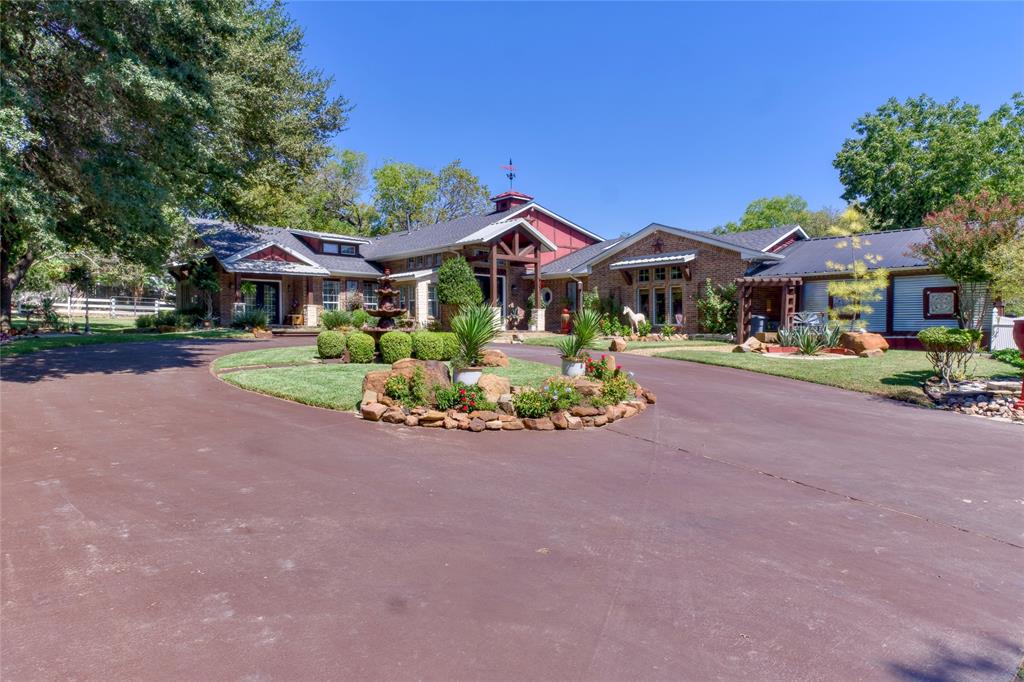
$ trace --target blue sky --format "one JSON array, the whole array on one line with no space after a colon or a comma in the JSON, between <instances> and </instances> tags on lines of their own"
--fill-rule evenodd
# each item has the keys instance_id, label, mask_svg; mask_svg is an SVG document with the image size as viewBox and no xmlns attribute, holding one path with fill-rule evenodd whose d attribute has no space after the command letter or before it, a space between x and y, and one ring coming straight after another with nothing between
<instances>
[{"instance_id":1,"label":"blue sky","mask_svg":"<svg viewBox=\"0 0 1024 682\"><path fill-rule=\"evenodd\" d=\"M1024 3L781 4L709 3L357 3L289 2L288 12L306 30L306 62L334 77L334 89L355 104L348 129L336 137L337 146L365 151L374 165L389 157L436 169L457 157L495 191L507 188L500 166L511 156L519 170L515 187L581 225L611 237L654 221L701 230L738 217L750 199L791 192L804 196L813 208L842 205L839 179L831 163L855 118L893 97L903 99L924 92L941 101L956 97L980 105L986 114L1024 88Z\"/></svg>"}]
</instances>

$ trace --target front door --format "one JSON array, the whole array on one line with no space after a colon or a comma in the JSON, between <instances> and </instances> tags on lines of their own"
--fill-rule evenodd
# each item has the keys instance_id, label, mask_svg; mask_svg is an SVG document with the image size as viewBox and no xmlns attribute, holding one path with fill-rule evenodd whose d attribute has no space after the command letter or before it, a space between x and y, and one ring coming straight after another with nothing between
<instances>
[{"instance_id":1,"label":"front door","mask_svg":"<svg viewBox=\"0 0 1024 682\"><path fill-rule=\"evenodd\" d=\"M276 282L258 281L251 282L255 287L255 293L250 296L245 296L244 299L247 309L260 308L264 310L268 317L269 324L280 324L279 310L280 292L280 283Z\"/></svg>"},{"instance_id":2,"label":"front door","mask_svg":"<svg viewBox=\"0 0 1024 682\"><path fill-rule=\"evenodd\" d=\"M498 275L498 301L493 303L490 299L491 292L490 281L490 275L485 275L477 274L476 278L483 294L483 300L487 305L500 308L500 314L503 320L506 313L505 304L505 275Z\"/></svg>"}]
</instances>

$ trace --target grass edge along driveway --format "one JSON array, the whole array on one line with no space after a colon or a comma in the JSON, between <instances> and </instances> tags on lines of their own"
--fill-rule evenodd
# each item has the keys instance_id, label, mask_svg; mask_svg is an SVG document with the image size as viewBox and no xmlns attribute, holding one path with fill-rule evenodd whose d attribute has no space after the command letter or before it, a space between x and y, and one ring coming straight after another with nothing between
<instances>
[{"instance_id":1,"label":"grass edge along driveway","mask_svg":"<svg viewBox=\"0 0 1024 682\"><path fill-rule=\"evenodd\" d=\"M754 353L725 353L721 352L676 350L657 354L658 357L740 369L881 396L922 405L932 405L921 389L923 382L934 374L924 352L891 350L879 358L793 359L767 357ZM986 354L980 354L973 360L972 373L979 378L1020 376L1012 365L992 359Z\"/></svg>"},{"instance_id":2,"label":"grass edge along driveway","mask_svg":"<svg viewBox=\"0 0 1024 682\"><path fill-rule=\"evenodd\" d=\"M210 339L245 339L252 338L252 333L230 329L218 329L216 330L197 330L182 332L154 333L98 333L86 335L76 334L18 338L0 346L0 357L10 357L54 349L103 344L122 343L157 342L179 340Z\"/></svg>"}]
</instances>

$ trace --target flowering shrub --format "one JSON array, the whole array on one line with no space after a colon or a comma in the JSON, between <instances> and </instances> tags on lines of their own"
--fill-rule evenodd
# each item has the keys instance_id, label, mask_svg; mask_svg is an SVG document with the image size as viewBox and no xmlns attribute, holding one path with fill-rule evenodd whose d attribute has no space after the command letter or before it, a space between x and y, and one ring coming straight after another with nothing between
<instances>
[{"instance_id":1,"label":"flowering shrub","mask_svg":"<svg viewBox=\"0 0 1024 682\"><path fill-rule=\"evenodd\" d=\"M601 396L609 404L615 404L628 399L634 394L635 388L635 383L624 373L618 371L611 377L604 382L601 391Z\"/></svg>"},{"instance_id":2,"label":"flowering shrub","mask_svg":"<svg viewBox=\"0 0 1024 682\"><path fill-rule=\"evenodd\" d=\"M585 363L586 376L587 376L599 381L605 381L617 373L621 371L621 365L616 365L614 368L610 366L607 355L602 354L599 360L594 360L591 356L587 356Z\"/></svg>"},{"instance_id":3,"label":"flowering shrub","mask_svg":"<svg viewBox=\"0 0 1024 682\"><path fill-rule=\"evenodd\" d=\"M477 410L486 410L493 409L494 405L486 400L483 389L475 385L466 385L459 382L448 388L438 389L435 393L435 400L439 409L444 410L453 409L459 412L468 413Z\"/></svg>"},{"instance_id":4,"label":"flowering shrub","mask_svg":"<svg viewBox=\"0 0 1024 682\"><path fill-rule=\"evenodd\" d=\"M582 397L576 389L573 383L569 380L552 380L543 387L543 391L548 395L551 407L550 409L565 410L580 404Z\"/></svg>"},{"instance_id":5,"label":"flowering shrub","mask_svg":"<svg viewBox=\"0 0 1024 682\"><path fill-rule=\"evenodd\" d=\"M652 323L648 320L642 320L637 323L637 333L639 337L647 337L651 333L652 329Z\"/></svg>"}]
</instances>

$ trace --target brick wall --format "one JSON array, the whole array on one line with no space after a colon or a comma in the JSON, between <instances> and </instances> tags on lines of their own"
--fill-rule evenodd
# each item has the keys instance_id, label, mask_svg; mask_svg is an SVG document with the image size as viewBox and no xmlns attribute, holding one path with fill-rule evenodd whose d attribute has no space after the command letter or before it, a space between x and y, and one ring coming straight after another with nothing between
<instances>
[{"instance_id":1,"label":"brick wall","mask_svg":"<svg viewBox=\"0 0 1024 682\"><path fill-rule=\"evenodd\" d=\"M623 250L592 266L588 290L595 285L601 298L612 295L619 303L635 309L637 288L655 288L655 282L639 285L635 270L630 270L633 284L627 284L621 271L610 269L608 264L628 258L653 254L655 241L661 239L662 252L688 251L696 249L697 257L688 264L691 272L691 279L666 282L668 286L682 286L684 302L684 332L689 333L698 333L696 300L707 277L717 284L728 283L743 275L748 267L748 262L741 259L737 252L714 246L681 236L655 231Z\"/></svg>"}]
</instances>

